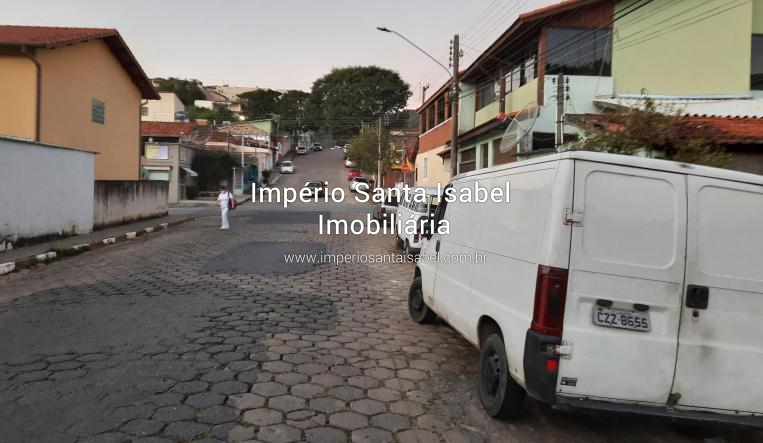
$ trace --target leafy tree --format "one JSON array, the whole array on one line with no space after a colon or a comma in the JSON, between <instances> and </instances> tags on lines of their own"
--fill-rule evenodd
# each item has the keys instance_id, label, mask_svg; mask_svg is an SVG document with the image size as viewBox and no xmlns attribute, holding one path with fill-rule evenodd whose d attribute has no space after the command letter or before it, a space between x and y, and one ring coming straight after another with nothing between
<instances>
[{"instance_id":1,"label":"leafy tree","mask_svg":"<svg viewBox=\"0 0 763 443\"><path fill-rule=\"evenodd\" d=\"M153 81L157 90L163 92L174 92L185 106L193 105L195 100L201 100L205 98L205 95L201 87L201 82L194 80L181 79L173 77L167 78L155 78Z\"/></svg>"},{"instance_id":2,"label":"leafy tree","mask_svg":"<svg viewBox=\"0 0 763 443\"><path fill-rule=\"evenodd\" d=\"M281 93L277 91L269 89L258 89L253 91L247 92L239 95L241 100L243 113L250 119L258 119L267 118L279 112L279 101L281 97Z\"/></svg>"},{"instance_id":3,"label":"leafy tree","mask_svg":"<svg viewBox=\"0 0 763 443\"><path fill-rule=\"evenodd\" d=\"M351 139L348 157L355 162L356 168L368 174L376 174L377 170L377 157L379 148L378 129L370 126L365 126L358 135ZM401 154L394 147L390 140L388 132L382 127L381 147L382 167L382 172L388 172L392 165L401 160Z\"/></svg>"},{"instance_id":4,"label":"leafy tree","mask_svg":"<svg viewBox=\"0 0 763 443\"><path fill-rule=\"evenodd\" d=\"M609 130L598 129L591 125L584 127L588 134L572 147L576 149L630 155L637 155L661 158L682 162L720 167L728 163L729 157L722 146L712 145L706 141L683 120L678 109L673 113L658 112L653 99L645 98L643 109L633 108L628 113L611 116L614 127Z\"/></svg>"},{"instance_id":5,"label":"leafy tree","mask_svg":"<svg viewBox=\"0 0 763 443\"><path fill-rule=\"evenodd\" d=\"M281 95L278 104L278 112L280 119L279 127L288 132L310 124L310 119L308 119L307 113L310 97L310 93L298 90L289 90Z\"/></svg>"},{"instance_id":6,"label":"leafy tree","mask_svg":"<svg viewBox=\"0 0 763 443\"><path fill-rule=\"evenodd\" d=\"M339 137L358 134L362 124L358 119L370 123L380 116L399 113L403 110L411 93L409 85L405 83L397 72L375 66L356 66L335 69L313 83L309 109L311 114L319 115L319 119L315 123L329 130Z\"/></svg>"},{"instance_id":7,"label":"leafy tree","mask_svg":"<svg viewBox=\"0 0 763 443\"><path fill-rule=\"evenodd\" d=\"M198 173L197 182L200 190L213 191L217 189L222 181L229 179L231 175L232 168L239 165L237 158L228 152L223 151L198 150L196 153L192 162L192 169Z\"/></svg>"},{"instance_id":8,"label":"leafy tree","mask_svg":"<svg viewBox=\"0 0 763 443\"><path fill-rule=\"evenodd\" d=\"M235 114L227 108L216 106L213 109L191 106L188 111L189 120L204 119L213 122L234 121L238 120Z\"/></svg>"}]
</instances>

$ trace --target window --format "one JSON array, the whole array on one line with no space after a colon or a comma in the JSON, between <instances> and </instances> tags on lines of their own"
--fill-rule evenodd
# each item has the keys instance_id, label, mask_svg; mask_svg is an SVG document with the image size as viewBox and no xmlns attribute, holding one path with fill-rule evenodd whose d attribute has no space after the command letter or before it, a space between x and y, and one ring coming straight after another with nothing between
<instances>
[{"instance_id":1,"label":"window","mask_svg":"<svg viewBox=\"0 0 763 443\"><path fill-rule=\"evenodd\" d=\"M96 99L91 99L91 121L94 123L105 124L105 104L103 101Z\"/></svg>"},{"instance_id":2,"label":"window","mask_svg":"<svg viewBox=\"0 0 763 443\"><path fill-rule=\"evenodd\" d=\"M436 124L438 124L442 123L445 119L445 109L446 107L445 98L444 96L439 98L436 102L437 103L437 107Z\"/></svg>"},{"instance_id":3,"label":"window","mask_svg":"<svg viewBox=\"0 0 763 443\"><path fill-rule=\"evenodd\" d=\"M147 106L141 106L140 109L140 115L146 117L144 116L148 116L149 110Z\"/></svg>"},{"instance_id":4,"label":"window","mask_svg":"<svg viewBox=\"0 0 763 443\"><path fill-rule=\"evenodd\" d=\"M547 47L548 55L546 63L546 74L557 74L561 72L568 75L600 75L607 76L611 75L612 36L611 29L597 29L549 28L547 35Z\"/></svg>"},{"instance_id":5,"label":"window","mask_svg":"<svg viewBox=\"0 0 763 443\"><path fill-rule=\"evenodd\" d=\"M480 148L481 162L481 168L485 168L488 167L489 151L489 144L487 143L483 143Z\"/></svg>"},{"instance_id":6,"label":"window","mask_svg":"<svg viewBox=\"0 0 763 443\"><path fill-rule=\"evenodd\" d=\"M422 173L422 177L423 179L427 179L428 177L428 158L424 158L423 160L422 169L423 169Z\"/></svg>"},{"instance_id":7,"label":"window","mask_svg":"<svg viewBox=\"0 0 763 443\"><path fill-rule=\"evenodd\" d=\"M427 118L427 122L426 131L431 130L435 125L435 111L434 106L433 104L428 107L426 112Z\"/></svg>"},{"instance_id":8,"label":"window","mask_svg":"<svg viewBox=\"0 0 763 443\"><path fill-rule=\"evenodd\" d=\"M481 109L491 104L496 100L497 82L491 82L480 87L477 96L477 109Z\"/></svg>"},{"instance_id":9,"label":"window","mask_svg":"<svg viewBox=\"0 0 763 443\"><path fill-rule=\"evenodd\" d=\"M475 170L476 166L476 146L468 149L461 151L460 155L461 159L458 171L461 173L467 172Z\"/></svg>"},{"instance_id":10,"label":"window","mask_svg":"<svg viewBox=\"0 0 763 443\"><path fill-rule=\"evenodd\" d=\"M150 160L169 160L169 147L165 145L145 145L145 157Z\"/></svg>"},{"instance_id":11,"label":"window","mask_svg":"<svg viewBox=\"0 0 763 443\"><path fill-rule=\"evenodd\" d=\"M753 35L752 38L751 63L751 77L750 90L763 90L763 35Z\"/></svg>"}]
</instances>

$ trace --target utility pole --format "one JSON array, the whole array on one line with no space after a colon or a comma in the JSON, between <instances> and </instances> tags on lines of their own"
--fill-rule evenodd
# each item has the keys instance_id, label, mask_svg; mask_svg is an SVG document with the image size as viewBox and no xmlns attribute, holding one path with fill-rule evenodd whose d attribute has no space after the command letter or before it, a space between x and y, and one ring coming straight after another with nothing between
<instances>
[{"instance_id":1,"label":"utility pole","mask_svg":"<svg viewBox=\"0 0 763 443\"><path fill-rule=\"evenodd\" d=\"M564 142L564 121L563 121L565 105L565 79L563 73L559 73L556 79L556 99L557 103L556 110L556 128L555 147L557 151Z\"/></svg>"},{"instance_id":2,"label":"utility pole","mask_svg":"<svg viewBox=\"0 0 763 443\"><path fill-rule=\"evenodd\" d=\"M382 170L382 118L383 117L379 116L378 123L378 141L377 164L377 181L376 186L381 189L382 186L382 176L381 178Z\"/></svg>"},{"instance_id":3,"label":"utility pole","mask_svg":"<svg viewBox=\"0 0 763 443\"><path fill-rule=\"evenodd\" d=\"M452 81L450 93L451 109L451 125L452 129L451 134L450 160L451 170L451 177L457 174L457 144L459 120L458 106L459 98L459 60L460 56L459 39L459 35L455 34L453 38L451 55L453 72L452 77Z\"/></svg>"},{"instance_id":4,"label":"utility pole","mask_svg":"<svg viewBox=\"0 0 763 443\"><path fill-rule=\"evenodd\" d=\"M425 85L422 85L422 105L425 103L426 99L426 92L430 87L429 83Z\"/></svg>"}]
</instances>

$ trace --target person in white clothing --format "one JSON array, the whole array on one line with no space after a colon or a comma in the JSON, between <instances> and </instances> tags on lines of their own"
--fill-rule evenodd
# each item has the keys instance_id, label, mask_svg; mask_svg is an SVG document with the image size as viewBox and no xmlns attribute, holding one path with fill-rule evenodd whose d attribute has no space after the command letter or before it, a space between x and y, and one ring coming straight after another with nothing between
<instances>
[{"instance_id":1,"label":"person in white clothing","mask_svg":"<svg viewBox=\"0 0 763 443\"><path fill-rule=\"evenodd\" d=\"M218 200L221 211L222 224L220 229L225 230L230 229L228 218L229 207L232 197L230 193L225 186L222 186L217 200Z\"/></svg>"}]
</instances>

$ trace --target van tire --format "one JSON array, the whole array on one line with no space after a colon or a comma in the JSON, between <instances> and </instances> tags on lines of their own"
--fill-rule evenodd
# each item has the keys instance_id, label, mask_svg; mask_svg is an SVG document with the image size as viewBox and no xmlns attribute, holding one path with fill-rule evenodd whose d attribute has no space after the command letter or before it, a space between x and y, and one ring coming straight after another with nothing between
<instances>
[{"instance_id":1,"label":"van tire","mask_svg":"<svg viewBox=\"0 0 763 443\"><path fill-rule=\"evenodd\" d=\"M396 235L395 238L395 243L396 249L401 250L403 249L404 244L400 237Z\"/></svg>"},{"instance_id":2,"label":"van tire","mask_svg":"<svg viewBox=\"0 0 763 443\"><path fill-rule=\"evenodd\" d=\"M424 303L422 288L422 281L420 275L413 280L410 289L408 299L409 315L414 322L421 324L426 324L431 323L436 319L436 314Z\"/></svg>"},{"instance_id":3,"label":"van tire","mask_svg":"<svg viewBox=\"0 0 763 443\"><path fill-rule=\"evenodd\" d=\"M509 373L504 342L500 335L493 333L486 337L481 346L479 373L479 394L481 405L488 415L494 418L510 419L519 417L523 412L524 399L526 395L525 390L514 381Z\"/></svg>"},{"instance_id":4,"label":"van tire","mask_svg":"<svg viewBox=\"0 0 763 443\"><path fill-rule=\"evenodd\" d=\"M405 240L404 249L405 255L410 257L411 256L413 255L410 250L410 245L408 240L407 239Z\"/></svg>"}]
</instances>

